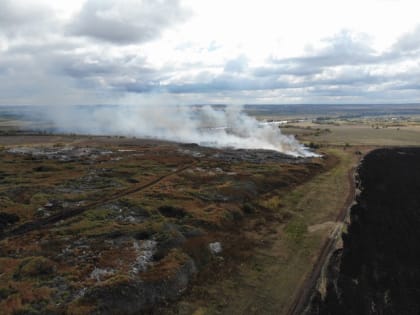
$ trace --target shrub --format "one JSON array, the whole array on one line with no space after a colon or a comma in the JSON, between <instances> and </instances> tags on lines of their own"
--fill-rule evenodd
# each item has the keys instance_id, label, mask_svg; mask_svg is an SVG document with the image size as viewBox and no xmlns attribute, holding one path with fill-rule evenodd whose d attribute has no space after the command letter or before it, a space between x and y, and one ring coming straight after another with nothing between
<instances>
[{"instance_id":1,"label":"shrub","mask_svg":"<svg viewBox=\"0 0 420 315\"><path fill-rule=\"evenodd\" d=\"M26 259L22 262L18 268L17 272L15 273L15 277L36 277L49 275L53 273L55 269L54 263L50 260L44 257L31 257Z\"/></svg>"}]
</instances>

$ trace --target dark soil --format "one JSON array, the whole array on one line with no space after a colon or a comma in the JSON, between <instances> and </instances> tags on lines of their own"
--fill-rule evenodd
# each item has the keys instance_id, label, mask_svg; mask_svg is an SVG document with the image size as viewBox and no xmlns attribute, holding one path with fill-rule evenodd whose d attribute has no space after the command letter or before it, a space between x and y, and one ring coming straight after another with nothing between
<instances>
[{"instance_id":1,"label":"dark soil","mask_svg":"<svg viewBox=\"0 0 420 315\"><path fill-rule=\"evenodd\" d=\"M420 148L378 149L367 155L359 169L359 185L362 193L357 197L357 203L351 208L351 222L347 233L343 235L343 249L336 251L332 256L327 269L327 292L323 298L318 292L314 297L308 314L352 314L356 315L371 314L420 314L420 249L419 245L420 233Z\"/></svg>"},{"instance_id":2,"label":"dark soil","mask_svg":"<svg viewBox=\"0 0 420 315\"><path fill-rule=\"evenodd\" d=\"M174 218L182 218L186 216L186 212L184 209L166 205L167 206L162 206L158 209L161 214L165 217Z\"/></svg>"},{"instance_id":3,"label":"dark soil","mask_svg":"<svg viewBox=\"0 0 420 315\"><path fill-rule=\"evenodd\" d=\"M15 214L0 212L0 234L2 230L3 229L9 225L13 224L19 221L19 217Z\"/></svg>"}]
</instances>

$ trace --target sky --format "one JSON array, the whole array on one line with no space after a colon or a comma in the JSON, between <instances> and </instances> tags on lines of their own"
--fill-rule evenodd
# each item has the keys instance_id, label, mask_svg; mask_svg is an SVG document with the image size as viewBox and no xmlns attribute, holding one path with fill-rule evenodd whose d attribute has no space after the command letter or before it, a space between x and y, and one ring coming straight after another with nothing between
<instances>
[{"instance_id":1,"label":"sky","mask_svg":"<svg viewBox=\"0 0 420 315\"><path fill-rule=\"evenodd\" d=\"M123 0L0 0L0 105L60 105L121 104L127 105L216 104L380 103L420 103L420 2L416 0L291 0Z\"/></svg>"}]
</instances>

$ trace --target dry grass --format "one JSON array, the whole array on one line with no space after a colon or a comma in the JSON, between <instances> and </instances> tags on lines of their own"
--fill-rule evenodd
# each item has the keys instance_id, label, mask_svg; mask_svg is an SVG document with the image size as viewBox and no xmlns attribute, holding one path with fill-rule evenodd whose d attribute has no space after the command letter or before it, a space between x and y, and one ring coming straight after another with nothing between
<instances>
[{"instance_id":1,"label":"dry grass","mask_svg":"<svg viewBox=\"0 0 420 315\"><path fill-rule=\"evenodd\" d=\"M286 192L279 190L259 197L259 204L274 212L274 219L265 219L261 217L256 220L256 225L245 233L257 246L249 252L248 257L242 263L238 261L234 272L210 285L194 287L192 296L184 300L180 305L188 308L191 312L198 310L204 314L284 314L295 292L311 269L320 249L330 231L326 229L321 229L308 234L307 226L334 220L345 201L349 188L347 177L348 170L355 165L358 157L354 154L354 150L330 149L326 152L331 156L329 163L332 168L316 177L306 183ZM284 218L285 212L289 215Z\"/></svg>"},{"instance_id":2,"label":"dry grass","mask_svg":"<svg viewBox=\"0 0 420 315\"><path fill-rule=\"evenodd\" d=\"M402 125L395 125L382 123L378 124L375 120L368 120L362 123L360 122L351 123L347 122L334 125L322 125L305 122L293 124L296 127L287 128L283 129L284 132L294 134L299 138L308 143L311 142L324 145L343 145L347 144L354 145L385 146L407 146L420 145L420 126L405 121ZM327 128L330 132L321 132Z\"/></svg>"},{"instance_id":3,"label":"dry grass","mask_svg":"<svg viewBox=\"0 0 420 315\"><path fill-rule=\"evenodd\" d=\"M14 226L58 214L65 210L79 207L78 202L87 206L77 215L45 225L42 229L0 241L0 271L4 270L0 287L0 294L7 296L2 302L7 315L19 310L29 310L34 305L45 310L56 306L44 300L51 291L58 291L55 295L70 314L83 313L88 306L66 300L84 287L90 287L98 285L90 275L94 267L113 269L113 275L107 280L127 278L139 254L134 250L133 241L153 238L171 241L185 229L197 234L200 240L190 241L189 236L173 248L164 249L148 271L142 274L143 279L156 281L173 276L191 255L204 270L222 262L209 255L208 243L223 239L228 257L243 258L239 252L248 250L252 243L243 241L240 228L253 214L244 212L244 204L251 204L250 209L274 211L275 206L281 211L281 204L275 198L275 188L288 189L305 181L322 169L323 162L303 163L292 165L282 162L257 163L221 160L210 157L197 159L188 154L180 153L178 145L142 142L135 139L118 141L112 138L73 138L69 140L73 146L100 148L114 153L100 156L92 160L85 156L70 162L9 153L3 148L0 152L0 174L4 184L0 189L0 205L3 211L19 215L20 221ZM270 219L262 216L259 220L250 219L257 230L263 228ZM62 279L69 287L65 293L52 282L51 277ZM176 214L158 210L164 205L180 209ZM54 146L53 138L38 137L48 142L49 147ZM265 203L259 198L271 195L273 200ZM9 284L17 288L15 293L7 292ZM148 183L155 183L140 190L132 189ZM67 141L61 141L54 147L59 148L66 146ZM286 222L289 218L286 212L281 219ZM23 139L15 139L15 144L23 143ZM37 299L43 300L40 307L37 303ZM177 229L174 236L169 229ZM10 232L13 227L7 227L5 232ZM190 165L179 173L175 171Z\"/></svg>"}]
</instances>

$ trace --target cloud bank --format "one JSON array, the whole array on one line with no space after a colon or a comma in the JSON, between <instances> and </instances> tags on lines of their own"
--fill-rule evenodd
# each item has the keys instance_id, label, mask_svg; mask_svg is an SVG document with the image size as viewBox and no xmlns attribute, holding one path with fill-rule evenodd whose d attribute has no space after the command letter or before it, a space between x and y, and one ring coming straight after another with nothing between
<instances>
[{"instance_id":1,"label":"cloud bank","mask_svg":"<svg viewBox=\"0 0 420 315\"><path fill-rule=\"evenodd\" d=\"M159 37L163 29L167 28L181 21L187 17L187 11L182 9L178 0L159 0L161 1L147 0L140 1L132 0L87 0L80 12L76 15L68 26L70 33L77 36L85 36L96 39L118 44L124 44L145 42Z\"/></svg>"},{"instance_id":2,"label":"cloud bank","mask_svg":"<svg viewBox=\"0 0 420 315\"><path fill-rule=\"evenodd\" d=\"M346 22L341 8L329 0L322 0L316 5L305 3L313 11L304 12L292 3L286 5L274 0L262 0L260 4L252 1L244 3L239 7L222 1L188 0L86 0L51 2L44 0L5 0L0 2L0 105L43 104L59 105L84 104L186 104L209 103L243 104L248 103L391 103L420 102L418 79L420 72L420 26L410 13L416 7L411 0L404 0L399 7L401 19L390 29L386 28L395 9L395 2L375 0L355 1L348 9L358 15ZM379 49L375 42L379 37L388 40ZM387 34L400 26L407 25L388 39ZM302 14L302 20L287 18L293 13ZM332 11L326 15L323 5L329 4ZM335 22L323 31L323 23ZM373 16L376 23L368 23Z\"/></svg>"}]
</instances>

